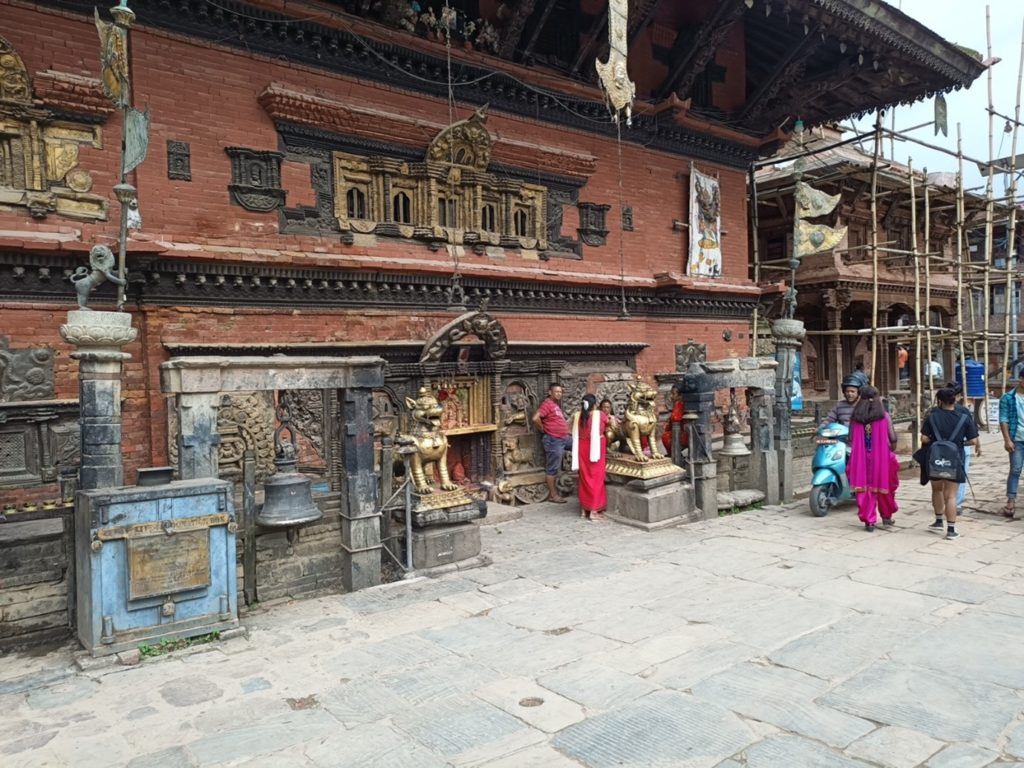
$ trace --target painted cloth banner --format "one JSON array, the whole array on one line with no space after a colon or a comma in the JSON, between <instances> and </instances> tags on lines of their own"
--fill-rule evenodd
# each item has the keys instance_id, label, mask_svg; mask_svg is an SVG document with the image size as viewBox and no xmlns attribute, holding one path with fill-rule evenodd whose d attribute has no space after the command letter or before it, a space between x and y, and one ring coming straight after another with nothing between
<instances>
[{"instance_id":1,"label":"painted cloth banner","mask_svg":"<svg viewBox=\"0 0 1024 768\"><path fill-rule=\"evenodd\" d=\"M691 167L690 214L689 228L690 234L690 244L687 267L687 274L691 276L720 277L722 273L720 202L719 182L716 178L702 174Z\"/></svg>"}]
</instances>

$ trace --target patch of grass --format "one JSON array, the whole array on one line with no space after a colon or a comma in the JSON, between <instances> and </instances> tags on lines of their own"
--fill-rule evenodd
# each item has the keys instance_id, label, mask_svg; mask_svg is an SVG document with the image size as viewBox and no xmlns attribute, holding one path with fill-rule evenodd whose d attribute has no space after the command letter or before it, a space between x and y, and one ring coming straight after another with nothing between
<instances>
[{"instance_id":1,"label":"patch of grass","mask_svg":"<svg viewBox=\"0 0 1024 768\"><path fill-rule=\"evenodd\" d=\"M155 657L186 648L215 641L220 638L220 631L215 631L207 634L189 638L170 639L166 638L154 645L146 644L140 644L138 648L142 657Z\"/></svg>"}]
</instances>

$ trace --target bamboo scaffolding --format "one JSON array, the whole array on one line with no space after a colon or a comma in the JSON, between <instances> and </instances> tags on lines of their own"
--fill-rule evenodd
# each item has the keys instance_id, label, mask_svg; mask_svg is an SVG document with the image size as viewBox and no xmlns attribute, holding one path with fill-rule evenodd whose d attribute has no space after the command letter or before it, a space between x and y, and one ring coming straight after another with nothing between
<instances>
[{"instance_id":1,"label":"bamboo scaffolding","mask_svg":"<svg viewBox=\"0 0 1024 768\"><path fill-rule=\"evenodd\" d=\"M1023 24L1014 118L994 110L991 66L987 72L988 160L981 160L963 153L962 123L957 123L956 149L950 150L908 134L933 124L933 120L901 131L883 126L884 114L879 111L872 131L793 154L753 163L750 174L755 282L759 284L765 273L790 271L789 258L762 260L759 226L773 226L787 220L786 206L777 199L795 191L797 184L775 174L782 186L759 185L756 171L857 143L866 154L865 138L874 140L868 163L834 154L825 158L818 169L805 170L805 181L838 185L840 193L853 193L853 204L867 196L869 204L870 243L834 249L834 255L849 257L863 253L865 257L854 262L866 265L869 253L872 272L870 328L806 330L809 337L833 338L870 336L870 371L873 378L879 375L880 355L888 355L893 343L914 344L914 370L911 392L915 422L915 447L928 392L939 386L932 363L937 352L950 357L966 386L966 361L971 357L984 360L988 376L993 344L1002 343L1002 383L1005 390L1012 346L1016 358L1019 337L1017 296L1022 278L1016 246L1017 210L1017 141L1021 120L1020 106L1024 72L1024 28ZM913 269L913 326L880 327L881 267L900 273ZM916 174L911 159L904 168L895 159L895 142L908 142L956 158L955 184L930 182L926 167ZM932 250L932 216L952 211L955 247ZM997 116L1013 127L1012 149L1008 159L997 163L994 150L994 121ZM901 248L898 240L883 240L897 211L900 216L909 214L911 248ZM955 320L950 328L933 325L933 302L937 296L956 301ZM1007 257L1005 266L994 266L995 227L1007 227ZM994 330L993 294L1004 283L1006 298L1001 331ZM964 162L975 163L986 175L984 186L965 188ZM1010 185L1003 196L994 192L994 173L1010 173ZM764 203L780 210L765 223L758 211L760 195L765 195ZM992 60L991 13L986 7L987 55ZM935 286L935 272L954 277L955 286ZM760 312L755 308L752 339L756 350ZM983 406L987 415L990 396L987 378ZM888 203L885 225L879 219L879 209ZM890 139L890 158L884 155L884 138ZM842 369L829 373L841 379Z\"/></svg>"}]
</instances>

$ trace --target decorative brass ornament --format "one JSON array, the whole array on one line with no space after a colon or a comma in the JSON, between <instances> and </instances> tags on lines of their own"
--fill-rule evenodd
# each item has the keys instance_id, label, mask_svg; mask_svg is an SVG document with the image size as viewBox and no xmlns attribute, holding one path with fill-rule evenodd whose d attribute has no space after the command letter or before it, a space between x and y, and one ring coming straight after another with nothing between
<instances>
[{"instance_id":1,"label":"decorative brass ornament","mask_svg":"<svg viewBox=\"0 0 1024 768\"><path fill-rule=\"evenodd\" d=\"M814 218L826 215L832 212L840 200L841 194L829 195L823 191L814 188L803 182L797 182L795 194L795 200L800 218Z\"/></svg>"},{"instance_id":2,"label":"decorative brass ornament","mask_svg":"<svg viewBox=\"0 0 1024 768\"><path fill-rule=\"evenodd\" d=\"M846 236L847 226L833 228L826 225L812 224L802 220L797 222L796 233L797 242L796 253L798 258L817 253L834 249Z\"/></svg>"},{"instance_id":3,"label":"decorative brass ornament","mask_svg":"<svg viewBox=\"0 0 1024 768\"><path fill-rule=\"evenodd\" d=\"M627 37L628 21L628 0L609 0L608 16L609 32L609 60L603 63L599 60L595 60L595 66L608 101L613 109L613 119L618 123L619 113L625 112L627 124L631 124L631 107L636 91L635 84L630 80L627 67L628 49Z\"/></svg>"},{"instance_id":4,"label":"decorative brass ornament","mask_svg":"<svg viewBox=\"0 0 1024 768\"><path fill-rule=\"evenodd\" d=\"M486 171L490 162L491 148L491 139L486 127L487 104L475 111L470 118L456 122L441 132L431 141L426 154L426 160Z\"/></svg>"},{"instance_id":5,"label":"decorative brass ornament","mask_svg":"<svg viewBox=\"0 0 1024 768\"><path fill-rule=\"evenodd\" d=\"M657 418L655 410L656 390L645 382L639 380L628 385L629 391L629 398L623 418L615 430L609 430L608 438L610 442L617 440L624 440L635 460L642 463L652 460L663 458L656 436ZM647 437L650 448L650 456L644 455L641 437Z\"/></svg>"}]
</instances>

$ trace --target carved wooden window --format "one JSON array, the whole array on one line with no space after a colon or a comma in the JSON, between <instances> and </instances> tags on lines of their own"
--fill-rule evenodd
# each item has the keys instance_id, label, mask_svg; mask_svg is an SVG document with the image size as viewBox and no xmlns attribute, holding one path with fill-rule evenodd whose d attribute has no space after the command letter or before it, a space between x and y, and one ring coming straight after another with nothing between
<instances>
[{"instance_id":1,"label":"carved wooden window","mask_svg":"<svg viewBox=\"0 0 1024 768\"><path fill-rule=\"evenodd\" d=\"M497 213L496 206L492 204L484 204L481 209L481 230L488 232L497 232Z\"/></svg>"},{"instance_id":2,"label":"carved wooden window","mask_svg":"<svg viewBox=\"0 0 1024 768\"><path fill-rule=\"evenodd\" d=\"M528 211L519 207L514 213L513 220L515 237L526 237L530 235L530 224Z\"/></svg>"},{"instance_id":3,"label":"carved wooden window","mask_svg":"<svg viewBox=\"0 0 1024 768\"><path fill-rule=\"evenodd\" d=\"M443 227L456 228L459 226L458 221L458 202L456 199L448 198L442 196L437 199L438 224Z\"/></svg>"},{"instance_id":4,"label":"carved wooden window","mask_svg":"<svg viewBox=\"0 0 1024 768\"><path fill-rule=\"evenodd\" d=\"M349 219L358 219L362 220L367 218L366 201L366 194L360 189L354 187L349 189L346 195L346 199L347 215Z\"/></svg>"},{"instance_id":5,"label":"carved wooden window","mask_svg":"<svg viewBox=\"0 0 1024 768\"><path fill-rule=\"evenodd\" d=\"M412 224L411 201L409 195L404 192L399 192L393 196L392 207L392 218L394 222L401 224Z\"/></svg>"}]
</instances>

